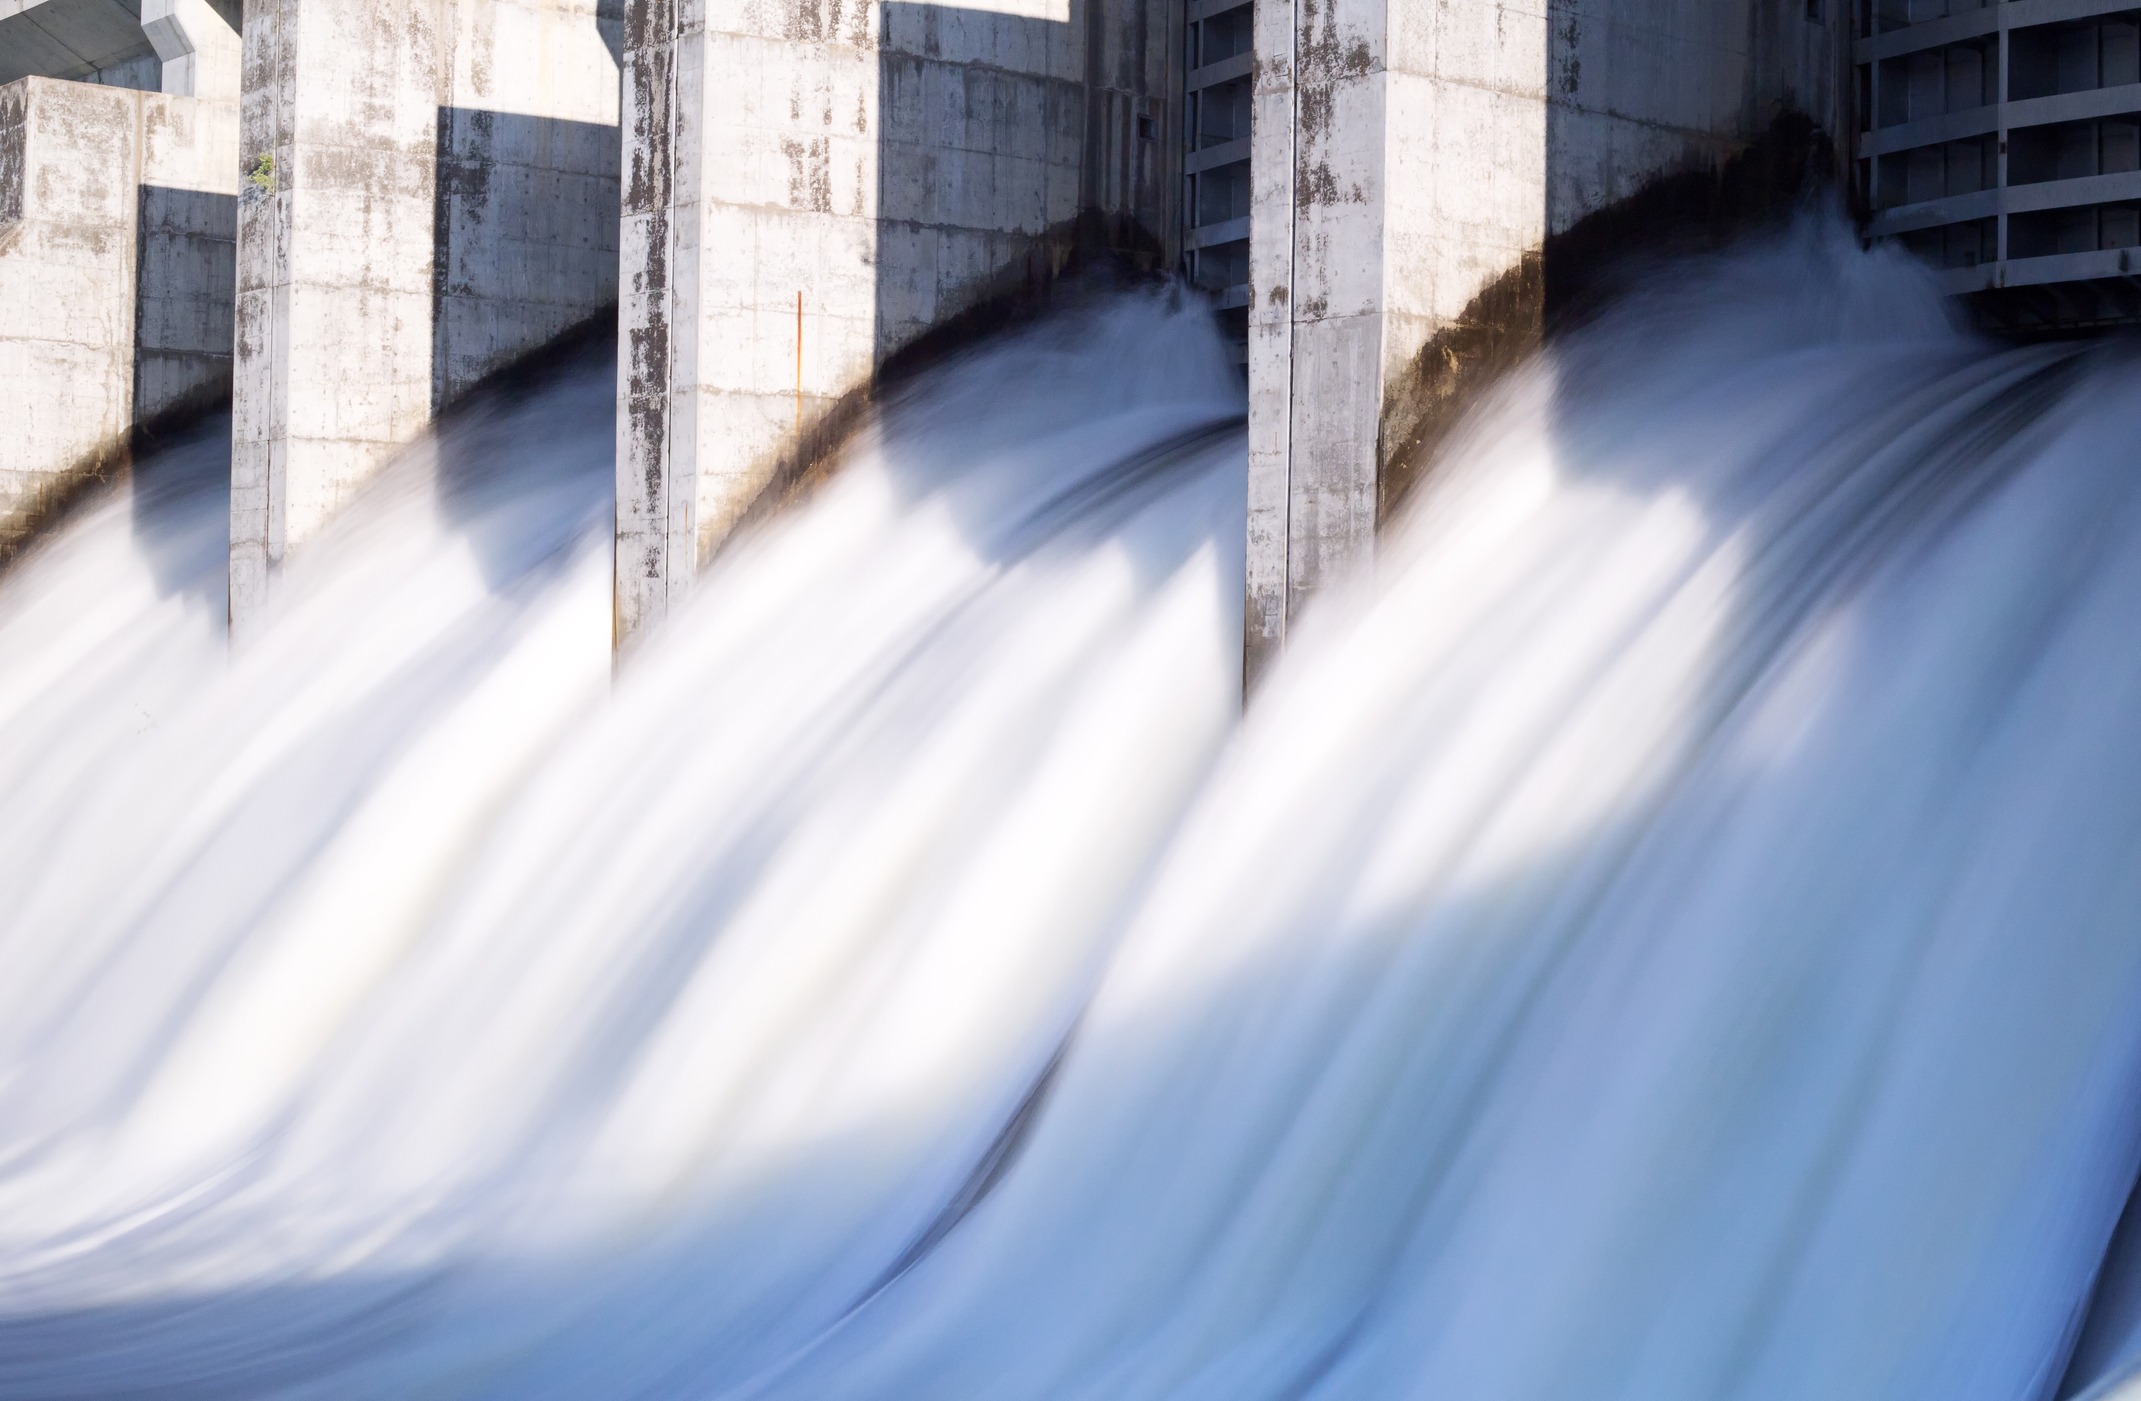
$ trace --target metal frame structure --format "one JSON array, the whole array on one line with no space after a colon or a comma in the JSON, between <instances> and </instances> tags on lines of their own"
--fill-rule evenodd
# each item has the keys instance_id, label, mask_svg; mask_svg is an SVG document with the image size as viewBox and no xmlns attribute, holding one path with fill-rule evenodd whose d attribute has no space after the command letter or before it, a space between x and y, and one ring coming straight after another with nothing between
<instances>
[{"instance_id":1,"label":"metal frame structure","mask_svg":"<svg viewBox=\"0 0 2141 1401\"><path fill-rule=\"evenodd\" d=\"M1183 237L1183 274L1190 283L1213 296L1239 364L1245 362L1250 206L1250 118L1253 75L1252 10L1251 0L1188 0L1185 54Z\"/></svg>"},{"instance_id":2,"label":"metal frame structure","mask_svg":"<svg viewBox=\"0 0 2141 1401\"><path fill-rule=\"evenodd\" d=\"M1856 173L1871 238L1897 240L1936 266L1950 292L1967 294L2009 328L2055 330L2141 320L2141 0L1859 0L1853 58L1857 89Z\"/></svg>"}]
</instances>

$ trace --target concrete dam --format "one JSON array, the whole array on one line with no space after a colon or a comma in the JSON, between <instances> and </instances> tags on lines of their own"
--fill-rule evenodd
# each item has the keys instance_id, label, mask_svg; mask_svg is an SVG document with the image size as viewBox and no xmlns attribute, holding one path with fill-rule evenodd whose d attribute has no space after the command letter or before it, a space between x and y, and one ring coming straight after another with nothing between
<instances>
[{"instance_id":1,"label":"concrete dam","mask_svg":"<svg viewBox=\"0 0 2141 1401\"><path fill-rule=\"evenodd\" d=\"M2133 348L2135 10L2095 0L1416 0L982 0L930 5L843 0L0 0L0 1380L0 1397L1175 1401L2133 1401L2141 1389L2141 373Z\"/></svg>"},{"instance_id":2,"label":"concrete dam","mask_svg":"<svg viewBox=\"0 0 2141 1401\"><path fill-rule=\"evenodd\" d=\"M825 0L701 10L684 2L237 5L236 0L36 0L0 16L0 219L6 226L6 385L23 425L0 464L8 535L20 538L69 486L124 459L137 431L228 398L233 406L232 622L242 632L283 558L474 383L569 331L615 320L620 338L616 624L620 641L665 611L752 502L844 434L889 367L1095 260L1178 277L1211 300L1244 366L1252 439L1248 655L1258 665L1323 580L1358 566L1421 452L1469 390L1537 340L1556 288L1828 176L1865 214L1865 236L1911 247L2001 326L2057 331L2133 321L2137 13L2089 0L1732 0L1585 0L1420 6L1056 0L934 6Z\"/></svg>"},{"instance_id":3,"label":"concrete dam","mask_svg":"<svg viewBox=\"0 0 2141 1401\"><path fill-rule=\"evenodd\" d=\"M612 1L374 3L40 0L0 15L0 173L7 391L23 423L0 466L10 531L20 536L76 481L124 458L135 432L229 396L233 411L232 624L242 634L283 560L474 383L568 331L615 318L619 339L616 625L620 639L663 614L751 501L843 433L890 366L1085 262L1177 275L1211 299L1242 359L1253 427L1249 650L1265 656L1302 600L1367 555L1397 459L1456 390L1450 375L1536 338L1545 285L1533 276L1551 238L1669 177L1712 176L1788 113L1847 152L1855 45L1894 45L1896 25L1792 0L1368 6L1045 0L946 6L825 0L734 7Z\"/></svg>"}]
</instances>

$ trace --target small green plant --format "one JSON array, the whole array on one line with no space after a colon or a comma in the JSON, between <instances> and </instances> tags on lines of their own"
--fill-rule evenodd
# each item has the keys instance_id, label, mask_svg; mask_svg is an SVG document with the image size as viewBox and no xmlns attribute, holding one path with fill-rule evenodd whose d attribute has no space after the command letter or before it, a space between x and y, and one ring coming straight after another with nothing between
<instances>
[{"instance_id":1,"label":"small green plant","mask_svg":"<svg viewBox=\"0 0 2141 1401\"><path fill-rule=\"evenodd\" d=\"M271 152L261 152L254 159L245 177L248 183L264 191L273 192L277 187L276 161Z\"/></svg>"}]
</instances>

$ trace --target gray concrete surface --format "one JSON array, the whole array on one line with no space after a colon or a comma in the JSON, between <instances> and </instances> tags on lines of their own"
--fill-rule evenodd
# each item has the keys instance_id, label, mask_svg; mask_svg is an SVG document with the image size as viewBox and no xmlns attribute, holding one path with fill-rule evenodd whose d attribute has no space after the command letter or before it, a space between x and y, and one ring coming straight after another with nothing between
<instances>
[{"instance_id":1,"label":"gray concrete surface","mask_svg":"<svg viewBox=\"0 0 2141 1401\"><path fill-rule=\"evenodd\" d=\"M683 0L630 0L625 19L625 173L621 284L616 623L619 640L659 618L690 584L699 556L719 541L770 480L803 463L901 349L983 300L1052 278L1078 242L1147 249L1158 266L1171 256L1179 150L1169 96L1178 85L1180 7L1168 0L987 0L942 5L862 0L787 0L704 8Z\"/></svg>"},{"instance_id":2,"label":"gray concrete surface","mask_svg":"<svg viewBox=\"0 0 2141 1401\"><path fill-rule=\"evenodd\" d=\"M0 440L0 549L10 545L70 483L124 462L130 428L185 406L221 397L229 383L238 114L234 104L32 77L0 88L0 385L10 422Z\"/></svg>"},{"instance_id":3,"label":"gray concrete surface","mask_svg":"<svg viewBox=\"0 0 2141 1401\"><path fill-rule=\"evenodd\" d=\"M1412 432L1404 420L1423 348L1464 321L1483 295L1528 271L1551 237L1672 172L1716 167L1788 107L1841 131L1842 0L1481 0L1465 4L1388 4L1383 0L1258 0L1249 326L1251 509L1246 651L1251 672L1283 642L1288 621L1317 590L1372 563L1381 476ZM1517 295L1495 314L1538 315L1537 296Z\"/></svg>"},{"instance_id":4,"label":"gray concrete surface","mask_svg":"<svg viewBox=\"0 0 2141 1401\"><path fill-rule=\"evenodd\" d=\"M446 405L478 379L615 301L618 171L616 25L594 0L260 0L246 13L233 445L232 620L241 635L265 599L275 567Z\"/></svg>"}]
</instances>

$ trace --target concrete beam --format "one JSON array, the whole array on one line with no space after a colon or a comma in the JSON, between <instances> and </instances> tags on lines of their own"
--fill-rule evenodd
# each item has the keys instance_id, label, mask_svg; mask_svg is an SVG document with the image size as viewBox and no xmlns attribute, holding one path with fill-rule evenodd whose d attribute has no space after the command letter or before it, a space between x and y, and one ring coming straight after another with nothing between
<instances>
[{"instance_id":1,"label":"concrete beam","mask_svg":"<svg viewBox=\"0 0 2141 1401\"><path fill-rule=\"evenodd\" d=\"M1260 0L1257 18L1249 360L1251 481L1245 660L1252 675L1283 643L1289 621L1320 589L1369 567L1394 459L1419 438L1422 416L1448 407L1436 377L1461 372L1465 349L1536 339L1544 302L1540 262L1550 238L1675 172L1715 168L1787 107L1809 112L1840 133L1837 78L1844 50L1840 3L1815 22L1801 0L1496 0L1466 5L1390 5L1381 0Z\"/></svg>"},{"instance_id":2,"label":"concrete beam","mask_svg":"<svg viewBox=\"0 0 2141 1401\"><path fill-rule=\"evenodd\" d=\"M625 23L625 119L616 585L618 641L660 618L689 587L697 565L769 482L806 460L902 349L983 300L1052 279L1077 245L1133 251L1162 266L1172 250L1178 158L1169 94L1176 82L1181 7L1170 0L971 0L961 5L875 0L781 0L765 5L704 7L679 0L631 0Z\"/></svg>"},{"instance_id":3,"label":"concrete beam","mask_svg":"<svg viewBox=\"0 0 2141 1401\"><path fill-rule=\"evenodd\" d=\"M317 530L390 457L478 379L610 306L616 298L616 28L594 0L250 0L243 31L243 189L239 229L231 583L233 631L242 635L261 609L280 560Z\"/></svg>"},{"instance_id":4,"label":"concrete beam","mask_svg":"<svg viewBox=\"0 0 2141 1401\"><path fill-rule=\"evenodd\" d=\"M141 27L154 47L161 66L161 90L166 93L235 102L240 98L241 40L235 27L206 0L141 0Z\"/></svg>"}]
</instances>

